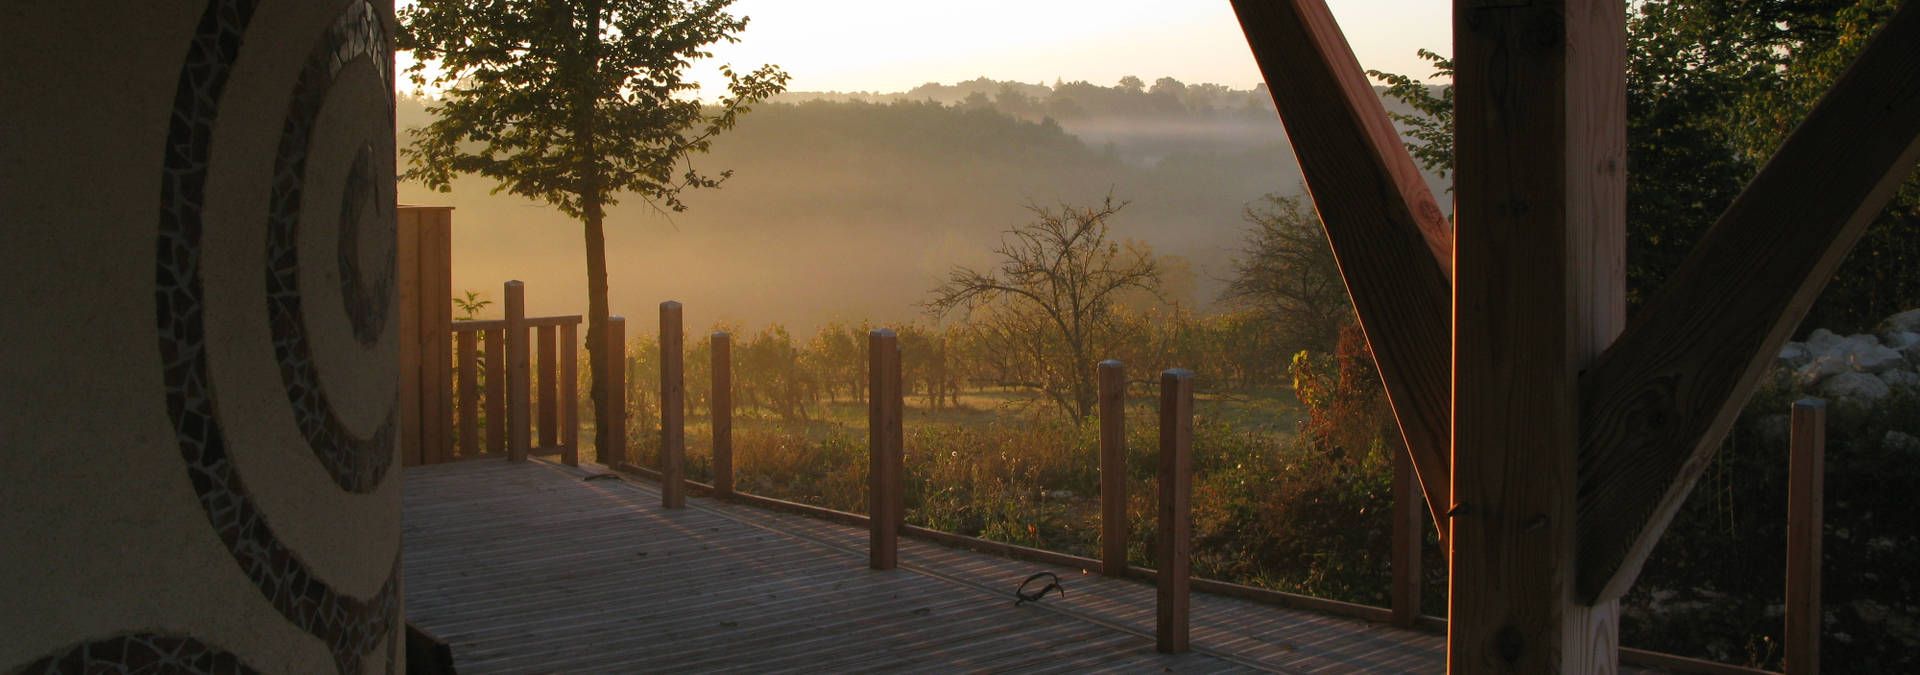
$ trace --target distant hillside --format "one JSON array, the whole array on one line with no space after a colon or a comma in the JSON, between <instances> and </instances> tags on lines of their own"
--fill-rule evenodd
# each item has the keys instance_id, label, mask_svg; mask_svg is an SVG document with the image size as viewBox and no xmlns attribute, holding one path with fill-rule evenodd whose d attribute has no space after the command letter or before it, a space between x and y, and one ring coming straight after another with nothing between
<instances>
[{"instance_id":1,"label":"distant hillside","mask_svg":"<svg viewBox=\"0 0 1920 675\"><path fill-rule=\"evenodd\" d=\"M690 327L725 320L752 326L777 320L802 331L830 317L892 320L913 316L928 289L955 263L985 264L1001 232L1026 220L1026 204L1090 203L1109 194L1132 203L1115 222L1118 235L1148 242L1160 252L1187 258L1193 277L1175 284L1184 303L1205 305L1216 295L1243 233L1242 209L1268 192L1295 193L1299 171L1271 110L1254 115L1221 108L1174 113L1094 114L1149 92L1087 99L1093 87L1063 86L1087 114L1067 117L1012 113L978 102L976 81L956 105L899 95L788 96L757 108L697 162L705 169L736 172L723 188L691 194L687 212L667 217L636 201L612 210L608 226L613 311L650 320L656 302L671 298L687 303ZM507 278L527 280L532 312L579 312L585 304L580 228L546 206L490 192L490 181L467 177L445 196L408 183L400 187L402 202L455 205L455 288L479 290L494 298ZM402 101L401 132L430 120L421 102Z\"/></svg>"}]
</instances>

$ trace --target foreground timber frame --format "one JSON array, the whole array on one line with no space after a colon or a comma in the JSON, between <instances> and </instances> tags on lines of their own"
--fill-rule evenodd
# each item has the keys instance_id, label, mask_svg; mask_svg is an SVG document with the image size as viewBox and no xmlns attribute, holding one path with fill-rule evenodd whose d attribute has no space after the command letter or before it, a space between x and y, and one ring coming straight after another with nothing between
<instances>
[{"instance_id":1,"label":"foreground timber frame","mask_svg":"<svg viewBox=\"0 0 1920 675\"><path fill-rule=\"evenodd\" d=\"M1907 0L1630 325L1625 317L1626 4L1619 0L1455 0L1456 223L1449 229L1323 0L1232 0L1292 142L1369 341L1424 493L1450 553L1449 669L1455 672L1610 672L1618 669L1617 605L1776 353L1845 255L1920 158L1920 7Z\"/></svg>"}]
</instances>

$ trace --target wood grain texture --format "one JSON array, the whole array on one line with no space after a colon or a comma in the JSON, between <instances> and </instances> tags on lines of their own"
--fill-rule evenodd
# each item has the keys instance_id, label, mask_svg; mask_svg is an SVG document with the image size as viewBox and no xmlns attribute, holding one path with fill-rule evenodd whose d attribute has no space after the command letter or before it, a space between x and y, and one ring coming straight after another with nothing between
<instances>
[{"instance_id":1,"label":"wood grain texture","mask_svg":"<svg viewBox=\"0 0 1920 675\"><path fill-rule=\"evenodd\" d=\"M1082 565L1037 563L962 550L916 539L902 540L904 563L892 574L867 571L867 528L705 499L692 500L687 509L662 510L653 483L580 480L604 468L592 465L574 469L538 460L530 463L464 462L407 470L405 495L405 598L409 620L448 642L460 672L793 672L998 670L1024 672L1321 672L1432 673L1442 665L1439 637L1205 593L1193 595L1192 654L1166 655L1154 651L1155 587L1137 580L1082 573ZM1014 607L1010 591L1027 575L1042 570L1057 573L1069 589L1066 596Z\"/></svg>"},{"instance_id":2,"label":"wood grain texture","mask_svg":"<svg viewBox=\"0 0 1920 675\"><path fill-rule=\"evenodd\" d=\"M1784 670L1789 675L1815 675L1819 672L1822 613L1821 590L1824 497L1826 401L1809 399L1793 403L1790 424L1786 589L1785 597Z\"/></svg>"},{"instance_id":3,"label":"wood grain texture","mask_svg":"<svg viewBox=\"0 0 1920 675\"><path fill-rule=\"evenodd\" d=\"M715 332L710 337L711 371L711 386L710 405L712 444L711 454L713 466L713 488L720 496L728 496L734 493L733 472L733 445L732 441L733 395L731 371L731 337L727 332Z\"/></svg>"},{"instance_id":4,"label":"wood grain texture","mask_svg":"<svg viewBox=\"0 0 1920 675\"><path fill-rule=\"evenodd\" d=\"M1453 244L1452 231L1323 0L1234 0L1233 5L1277 106L1363 327L1436 524L1449 501L1449 282Z\"/></svg>"},{"instance_id":5,"label":"wood grain texture","mask_svg":"<svg viewBox=\"0 0 1920 675\"><path fill-rule=\"evenodd\" d=\"M453 452L454 411L451 343L452 305L451 209L435 209L422 214L422 245L420 251L422 292L423 370L428 383L423 390L423 431L427 435L423 441L424 456L430 462L442 462L451 459Z\"/></svg>"},{"instance_id":6,"label":"wood grain texture","mask_svg":"<svg viewBox=\"0 0 1920 675\"><path fill-rule=\"evenodd\" d=\"M508 446L507 442L506 391L509 378L505 344L506 329L503 322L501 327L487 330L485 342L486 366L486 453L506 453Z\"/></svg>"},{"instance_id":7,"label":"wood grain texture","mask_svg":"<svg viewBox=\"0 0 1920 675\"><path fill-rule=\"evenodd\" d=\"M457 330L455 334L456 348L456 377L458 393L458 445L461 456L472 456L480 454L479 422L481 401L477 367L478 355L478 341L476 332L471 330Z\"/></svg>"},{"instance_id":8,"label":"wood grain texture","mask_svg":"<svg viewBox=\"0 0 1920 675\"><path fill-rule=\"evenodd\" d=\"M877 570L891 570L898 566L898 535L904 519L903 428L904 397L898 337L890 328L870 331L868 348L869 366L869 446L870 454L868 492L870 568Z\"/></svg>"},{"instance_id":9,"label":"wood grain texture","mask_svg":"<svg viewBox=\"0 0 1920 675\"><path fill-rule=\"evenodd\" d=\"M1635 317L1625 333L1582 378L1583 400L1580 463L1580 590L1584 598L1614 598L1626 591L1772 360L1844 257L1920 159L1920 2L1901 4L1884 28L1709 231L1666 284Z\"/></svg>"},{"instance_id":10,"label":"wood grain texture","mask_svg":"<svg viewBox=\"0 0 1920 675\"><path fill-rule=\"evenodd\" d=\"M660 464L663 506L670 508L684 508L686 496L685 475L685 397L682 307L679 302L667 301L659 305L660 393Z\"/></svg>"},{"instance_id":11,"label":"wood grain texture","mask_svg":"<svg viewBox=\"0 0 1920 675\"><path fill-rule=\"evenodd\" d=\"M570 323L559 326L560 355L559 392L559 404L562 410L559 440L563 448L563 462L570 466L577 466L580 462L579 433L580 429L578 382L579 358L578 352L580 344L577 324Z\"/></svg>"},{"instance_id":12,"label":"wood grain texture","mask_svg":"<svg viewBox=\"0 0 1920 675\"><path fill-rule=\"evenodd\" d=\"M396 213L395 285L399 335L398 353L399 381L398 385L399 407L400 446L403 466L421 465L425 460L422 448L422 385L425 380L421 368L421 350L424 340L420 306L422 294L419 265L420 223L422 210L402 206Z\"/></svg>"},{"instance_id":13,"label":"wood grain texture","mask_svg":"<svg viewBox=\"0 0 1920 675\"><path fill-rule=\"evenodd\" d=\"M544 325L534 328L536 335L538 374L537 378L538 446L543 453L552 453L559 442L559 382L557 326Z\"/></svg>"},{"instance_id":14,"label":"wood grain texture","mask_svg":"<svg viewBox=\"0 0 1920 675\"><path fill-rule=\"evenodd\" d=\"M1125 428L1125 407L1127 388L1124 365L1116 360L1105 360L1097 365L1100 436L1099 459L1101 514L1101 570L1110 577L1125 575L1128 564L1128 538L1131 527L1127 512Z\"/></svg>"},{"instance_id":15,"label":"wood grain texture","mask_svg":"<svg viewBox=\"0 0 1920 675\"><path fill-rule=\"evenodd\" d=\"M1422 572L1421 557L1424 529L1428 514L1408 453L1401 452L1394 455L1391 551L1390 607L1393 625L1405 628L1413 628L1422 616L1421 607Z\"/></svg>"},{"instance_id":16,"label":"wood grain texture","mask_svg":"<svg viewBox=\"0 0 1920 675\"><path fill-rule=\"evenodd\" d=\"M1616 335L1624 321L1624 249L1625 7L1616 0L1567 0L1524 4L1459 0L1455 2L1456 189L1453 424L1449 671L1478 673L1580 673L1617 671L1617 609L1610 603L1589 607L1574 601L1576 464L1579 430L1578 372Z\"/></svg>"},{"instance_id":17,"label":"wood grain texture","mask_svg":"<svg viewBox=\"0 0 1920 675\"><path fill-rule=\"evenodd\" d=\"M503 295L505 312L508 360L508 403L507 420L509 432L509 461L525 462L531 445L530 412L531 382L529 333L525 325L526 315L524 283L514 279L505 283Z\"/></svg>"},{"instance_id":18,"label":"wood grain texture","mask_svg":"<svg viewBox=\"0 0 1920 675\"><path fill-rule=\"evenodd\" d=\"M1160 400L1156 560L1157 568L1156 647L1161 653L1180 654L1190 650L1191 601L1190 596L1192 521L1191 514L1194 374L1190 371L1175 369L1166 371L1160 377Z\"/></svg>"}]
</instances>

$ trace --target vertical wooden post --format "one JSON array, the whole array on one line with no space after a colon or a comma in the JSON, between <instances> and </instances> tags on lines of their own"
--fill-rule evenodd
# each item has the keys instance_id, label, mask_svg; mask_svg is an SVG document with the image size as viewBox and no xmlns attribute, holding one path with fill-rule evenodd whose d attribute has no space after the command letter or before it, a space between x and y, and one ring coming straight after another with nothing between
<instances>
[{"instance_id":1,"label":"vertical wooden post","mask_svg":"<svg viewBox=\"0 0 1920 675\"><path fill-rule=\"evenodd\" d=\"M1127 569L1127 540L1129 532L1126 487L1126 458L1124 424L1126 386L1124 365L1116 360L1106 360L1097 364L1100 436L1099 460L1101 499L1101 529L1102 573L1108 576L1124 576Z\"/></svg>"},{"instance_id":2,"label":"vertical wooden post","mask_svg":"<svg viewBox=\"0 0 1920 675\"><path fill-rule=\"evenodd\" d=\"M396 214L395 286L399 328L398 353L400 375L398 417L403 467L426 463L422 445L423 399L422 385L427 381L422 369L422 349L425 344L421 305L424 290L420 272L421 210L403 207Z\"/></svg>"},{"instance_id":3,"label":"vertical wooden post","mask_svg":"<svg viewBox=\"0 0 1920 675\"><path fill-rule=\"evenodd\" d=\"M486 453L505 453L508 448L507 435L508 427L506 394L509 377L506 353L506 330L502 328L488 331L485 340L486 366L486 405L487 425Z\"/></svg>"},{"instance_id":4,"label":"vertical wooden post","mask_svg":"<svg viewBox=\"0 0 1920 675\"><path fill-rule=\"evenodd\" d=\"M543 453L551 453L558 442L558 375L556 326L548 324L537 326L538 366L538 429L539 447Z\"/></svg>"},{"instance_id":5,"label":"vertical wooden post","mask_svg":"<svg viewBox=\"0 0 1920 675\"><path fill-rule=\"evenodd\" d=\"M477 335L475 330L461 330L456 332L458 399L458 429L460 454L464 457L471 457L480 453L480 445L478 421L480 411L479 386L477 371Z\"/></svg>"},{"instance_id":6,"label":"vertical wooden post","mask_svg":"<svg viewBox=\"0 0 1920 675\"><path fill-rule=\"evenodd\" d=\"M605 383L606 408L611 415L595 418L596 427L607 429L603 436L606 440L606 446L596 448L596 458L599 463L610 468L628 461L626 428L627 394L626 371L626 322L623 316L610 316L607 323L605 371L597 374Z\"/></svg>"},{"instance_id":7,"label":"vertical wooden post","mask_svg":"<svg viewBox=\"0 0 1920 675\"><path fill-rule=\"evenodd\" d=\"M1186 653L1189 649L1191 516L1190 511L1193 398L1193 372L1181 369L1164 371L1161 377L1156 560L1157 564L1156 647L1162 653Z\"/></svg>"},{"instance_id":8,"label":"vertical wooden post","mask_svg":"<svg viewBox=\"0 0 1920 675\"><path fill-rule=\"evenodd\" d=\"M685 486L684 463L685 446L684 423L684 359L682 320L682 308L679 302L667 301L660 304L659 339L661 369L660 380L661 422L660 468L662 479L662 503L665 508L682 508L685 504Z\"/></svg>"},{"instance_id":9,"label":"vertical wooden post","mask_svg":"<svg viewBox=\"0 0 1920 675\"><path fill-rule=\"evenodd\" d=\"M713 333L710 337L711 367L711 390L709 410L711 416L713 485L716 496L724 497L733 494L732 419L731 350L730 335L725 331Z\"/></svg>"},{"instance_id":10,"label":"vertical wooden post","mask_svg":"<svg viewBox=\"0 0 1920 675\"><path fill-rule=\"evenodd\" d=\"M1784 670L1787 675L1818 675L1822 616L1821 585L1826 401L1806 398L1792 405L1788 508Z\"/></svg>"},{"instance_id":11,"label":"vertical wooden post","mask_svg":"<svg viewBox=\"0 0 1920 675\"><path fill-rule=\"evenodd\" d=\"M1451 572L1448 661L1452 673L1608 673L1618 671L1618 600L1581 601L1576 591L1578 464L1581 407L1579 374L1619 333L1625 322L1625 12L1621 0L1547 0L1525 3L1455 0L1456 184L1452 504L1449 509Z\"/></svg>"},{"instance_id":12,"label":"vertical wooden post","mask_svg":"<svg viewBox=\"0 0 1920 675\"><path fill-rule=\"evenodd\" d=\"M580 458L579 446L578 363L579 340L576 323L564 323L559 328L560 351L559 404L563 410L560 426L560 442L563 447L563 462L569 466L578 466Z\"/></svg>"},{"instance_id":13,"label":"vertical wooden post","mask_svg":"<svg viewBox=\"0 0 1920 675\"><path fill-rule=\"evenodd\" d=\"M869 437L870 457L869 480L870 567L876 570L893 570L898 564L898 535L903 514L903 446L902 419L904 394L901 379L899 344L896 333L888 328L869 332Z\"/></svg>"},{"instance_id":14,"label":"vertical wooden post","mask_svg":"<svg viewBox=\"0 0 1920 675\"><path fill-rule=\"evenodd\" d=\"M1422 489L1414 472L1410 455L1403 447L1394 450L1393 503L1390 510L1392 522L1391 583L1392 624L1404 628L1413 627L1421 615L1421 591L1422 583L1421 550L1424 524L1428 521L1429 512Z\"/></svg>"},{"instance_id":15,"label":"vertical wooden post","mask_svg":"<svg viewBox=\"0 0 1920 675\"><path fill-rule=\"evenodd\" d=\"M531 442L530 417L530 345L525 313L524 284L517 280L505 283L506 340L508 355L508 388L509 460L515 462L526 461Z\"/></svg>"},{"instance_id":16,"label":"vertical wooden post","mask_svg":"<svg viewBox=\"0 0 1920 675\"><path fill-rule=\"evenodd\" d=\"M433 216L433 245L431 258L422 258L424 276L432 281L434 292L427 299L431 317L430 343L434 348L429 363L437 397L432 424L434 445L429 452L435 461L446 461L453 453L454 410L451 347L452 312L451 209L439 209Z\"/></svg>"}]
</instances>

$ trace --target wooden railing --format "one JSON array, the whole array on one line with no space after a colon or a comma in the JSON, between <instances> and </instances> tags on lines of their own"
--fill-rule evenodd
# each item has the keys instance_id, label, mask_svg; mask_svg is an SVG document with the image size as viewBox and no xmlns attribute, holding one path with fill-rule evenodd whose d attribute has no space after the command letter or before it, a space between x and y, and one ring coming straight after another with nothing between
<instances>
[{"instance_id":1,"label":"wooden railing","mask_svg":"<svg viewBox=\"0 0 1920 675\"><path fill-rule=\"evenodd\" d=\"M422 463L500 456L519 461L530 455L559 455L568 466L580 463L580 418L578 400L579 327L583 318L577 315L526 317L524 283L510 280L504 286L505 319L453 321L449 330L453 346L453 364L451 380L440 384L450 388L452 404L446 426L455 432L438 447L428 446Z\"/></svg>"},{"instance_id":2,"label":"wooden railing","mask_svg":"<svg viewBox=\"0 0 1920 675\"><path fill-rule=\"evenodd\" d=\"M1429 518L1424 496L1404 452L1395 461L1390 607L1377 607L1193 577L1189 571L1193 372L1172 369L1161 374L1156 567L1144 568L1127 563L1128 518L1125 509L1125 367L1117 360L1098 363L1102 542L1098 559L985 540L906 524L904 517L903 390L898 337L888 328L869 333L869 511L863 515L736 491L733 480L731 337L723 331L711 335L712 484L685 478L684 354L680 303L667 301L660 306L660 449L657 466L639 466L627 458L624 419L608 426L608 446L598 452L603 466L660 480L664 507L683 509L688 492L865 527L870 530L870 567L880 571L898 566L898 539L901 535L1053 565L1101 570L1102 574L1154 582L1159 589L1155 640L1159 650L1176 653L1188 650L1188 593L1193 590L1429 631L1445 631L1446 619L1422 612L1420 549ZM472 336L487 332L487 419L507 418L513 431L503 446L495 425L488 426L486 451L475 456L514 455L515 439L526 439L528 415L526 329L541 330L541 446L524 450L536 454L560 453L568 464L578 463L574 372L577 316L524 318L523 287L508 282L506 320L455 322L459 358L462 453L476 436L469 411L476 411ZM1788 673L1817 673L1819 626L1819 546L1824 404L1804 400L1793 407L1786 632ZM1621 648L1623 663L1697 673L1766 673L1759 670L1645 650ZM610 371L606 373L611 409L626 413L625 320L614 316L609 325ZM562 345L556 395L554 331ZM504 411L495 406L502 385L509 390ZM498 350L502 332L522 338L505 338L505 355Z\"/></svg>"}]
</instances>

